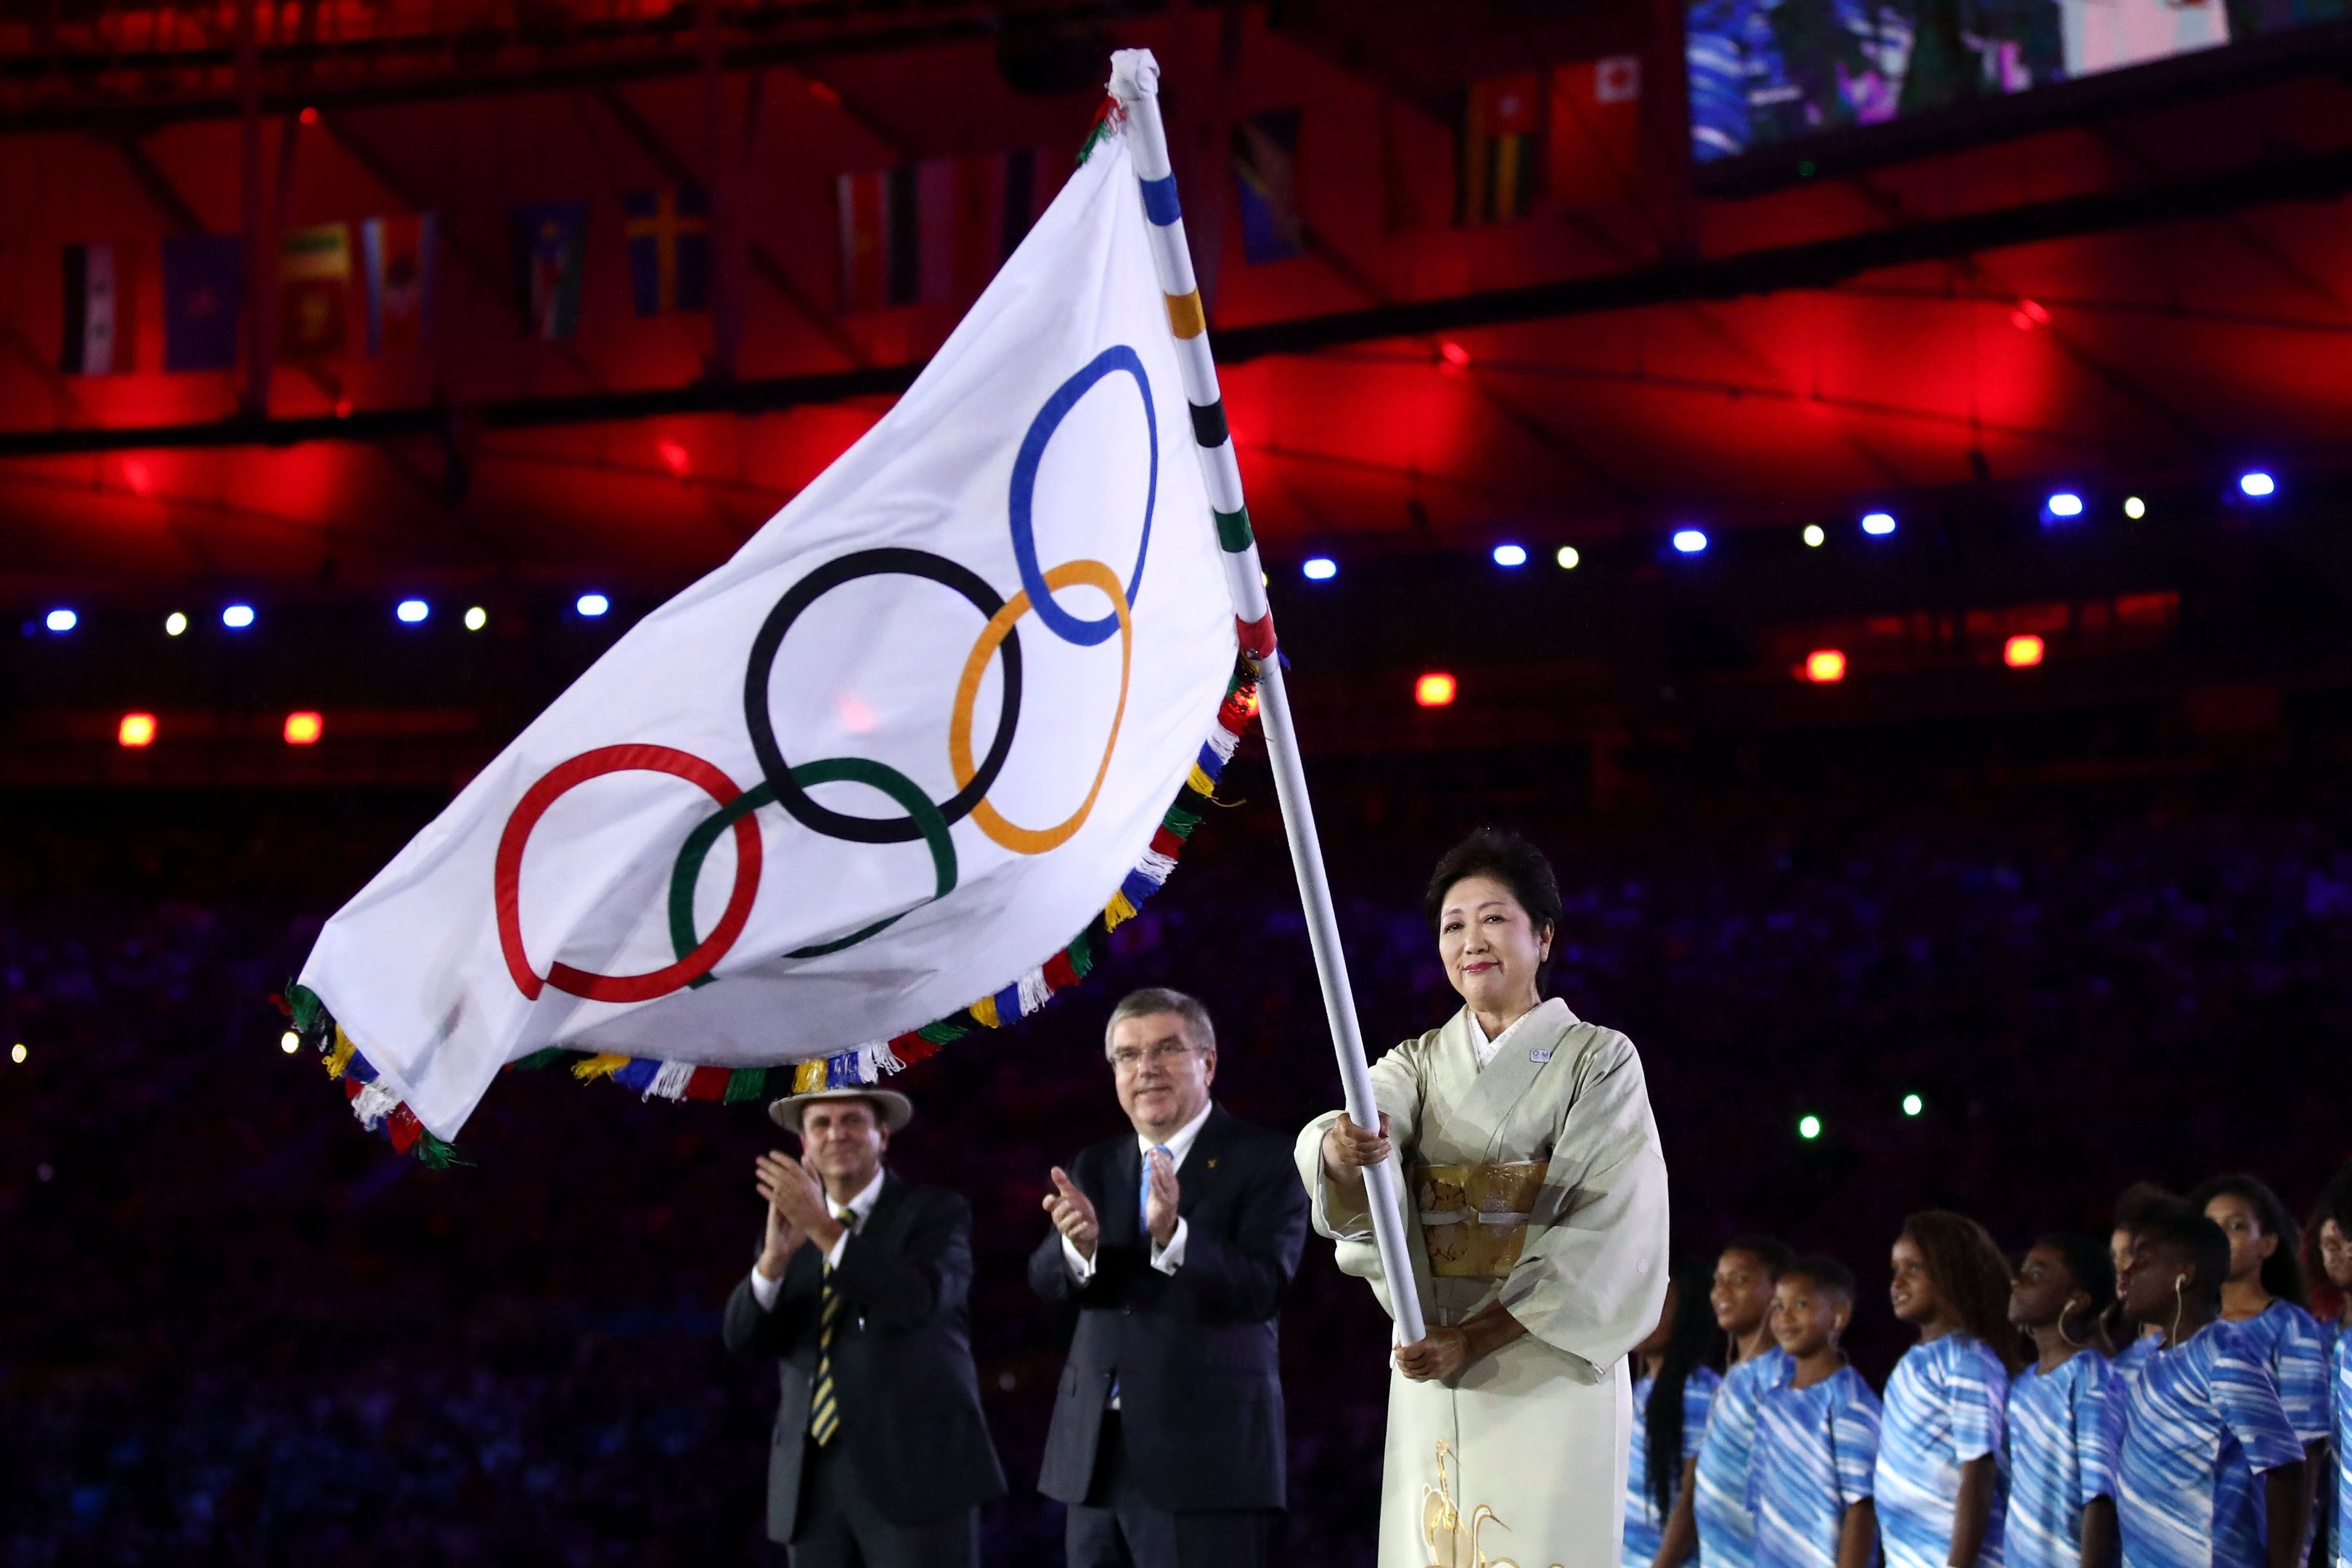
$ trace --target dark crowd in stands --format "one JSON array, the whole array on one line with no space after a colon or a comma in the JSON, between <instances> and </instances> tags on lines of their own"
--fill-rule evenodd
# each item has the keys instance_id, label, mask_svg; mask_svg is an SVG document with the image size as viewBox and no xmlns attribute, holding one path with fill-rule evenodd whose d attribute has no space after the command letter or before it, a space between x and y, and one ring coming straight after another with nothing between
<instances>
[{"instance_id":1,"label":"dark crowd in stands","mask_svg":"<svg viewBox=\"0 0 2352 1568\"><path fill-rule=\"evenodd\" d=\"M466 1168L429 1172L356 1128L314 1058L282 1056L271 1005L323 919L438 807L415 795L223 794L19 796L0 861L0 1026L26 1056L0 1072L0 1564L718 1564L764 1562L761 1493L775 1373L722 1353L718 1310L761 1236L751 1162L777 1138L757 1107L667 1103L552 1074L507 1076L457 1141ZM1703 1254L1751 1229L1855 1263L1862 1305L1846 1346L1874 1384L1909 1338L1884 1310L1886 1240L1919 1208L1964 1209L2013 1253L2053 1227L2105 1235L2118 1188L2142 1178L2183 1190L2215 1170L2254 1169L2302 1205L2347 1153L2332 1064L2352 1012L2352 835L2334 782L2291 768L2142 782L1741 792L1738 804L1590 810L1530 763L1318 766L1318 796L1367 1034L1379 1047L1440 1023L1454 1007L1417 906L1436 851L1479 820L1520 826L1552 854L1568 907L1550 989L1641 1047L1672 1173L1678 1246ZM979 1270L971 1312L984 1393L1015 1494L982 1515L991 1564L1058 1561L1059 1510L1030 1491L1067 1331L1024 1283L1047 1167L1123 1126L1099 1047L1103 1016L1125 988L1172 984L1208 1001L1223 1043L1216 1094L1235 1113L1289 1131L1338 1100L1329 1046L1270 787L1247 755L1175 877L1082 989L1003 1036L961 1042L895 1080L919 1107L891 1161L971 1197ZM1292 1459L1287 1563L1370 1563L1384 1417L1386 1321L1313 1243L1282 1326Z\"/></svg>"}]
</instances>

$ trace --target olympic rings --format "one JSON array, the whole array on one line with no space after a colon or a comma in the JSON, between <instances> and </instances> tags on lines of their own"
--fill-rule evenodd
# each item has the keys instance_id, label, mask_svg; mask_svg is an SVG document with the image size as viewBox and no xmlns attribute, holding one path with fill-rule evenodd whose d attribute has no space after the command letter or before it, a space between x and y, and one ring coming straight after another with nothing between
<instances>
[{"instance_id":1,"label":"olympic rings","mask_svg":"<svg viewBox=\"0 0 2352 1568\"><path fill-rule=\"evenodd\" d=\"M1101 562L1080 559L1046 571L1043 583L1047 593L1076 583L1097 588L1110 600L1120 637L1121 680L1118 703L1094 780L1083 802L1066 819L1052 827L1033 829L1012 824L983 796L973 807L971 819L995 843L1017 853L1034 855L1051 850L1069 839L1086 821L1099 793L1116 747L1128 693L1133 639L1130 606L1113 569ZM960 787L976 776L971 759L971 731L974 702L991 655L1034 605L1042 617L1050 597L1034 599L1024 589L992 617L969 655L960 679L949 730L950 764Z\"/></svg>"},{"instance_id":2,"label":"olympic rings","mask_svg":"<svg viewBox=\"0 0 2352 1568\"><path fill-rule=\"evenodd\" d=\"M907 574L936 582L963 595L987 618L993 618L1005 603L982 577L959 563L924 550L893 547L858 552L824 563L785 593L767 616L754 639L746 670L744 695L747 729L766 783L779 805L810 829L826 837L869 844L911 842L923 835L912 815L894 819L850 816L816 805L799 785L777 742L769 711L768 688L781 643L797 617L822 595L847 583L869 575ZM999 722L992 746L977 770L939 810L948 825L961 820L987 793L1009 754L1021 708L1022 664L1017 637L1002 644L1004 671Z\"/></svg>"},{"instance_id":3,"label":"olympic rings","mask_svg":"<svg viewBox=\"0 0 2352 1568\"><path fill-rule=\"evenodd\" d=\"M715 765L677 749L649 743L625 743L598 748L567 760L539 780L517 804L502 833L494 859L494 902L502 953L511 977L526 998L536 1001L546 985L590 1000L626 1004L652 1000L704 977L741 934L757 894L761 865L761 840L756 824L746 816L733 820L737 851L734 884L723 913L709 936L681 951L673 964L637 975L606 976L554 962L543 980L532 968L521 940L520 879L525 847L537 822L560 796L582 783L616 772L646 771L667 773L694 784L725 806L740 795L735 783Z\"/></svg>"},{"instance_id":4,"label":"olympic rings","mask_svg":"<svg viewBox=\"0 0 2352 1568\"><path fill-rule=\"evenodd\" d=\"M1148 379L1138 353L1129 345L1116 344L1105 350L1062 384L1048 398L1026 431L1012 471L1009 504L1012 542L1021 579L1041 621L1062 640L1082 647L1100 644L1127 624L1126 615L1087 620L1071 616L1053 600L1047 577L1038 565L1033 518L1034 491L1039 465L1058 426L1094 384L1114 371L1124 371L1132 377L1140 395L1150 447L1150 473L1135 567L1122 598L1130 608L1139 595L1156 501L1159 453L1156 416Z\"/></svg>"},{"instance_id":5,"label":"olympic rings","mask_svg":"<svg viewBox=\"0 0 2352 1568\"><path fill-rule=\"evenodd\" d=\"M860 759L825 759L794 768L794 780L804 786L836 782L862 783L887 794L913 816L932 856L936 883L932 900L946 896L958 883L958 858L946 819L915 783L884 763ZM700 945L694 930L693 897L707 855L725 827L749 820L751 813L774 801L773 792L763 784L737 797L698 826L688 837L674 866L668 901L668 921L674 950L682 956ZM791 951L786 957L810 958L845 949L880 932L903 918L903 910L837 941ZM688 983L695 987L709 984L713 977L706 973Z\"/></svg>"}]
</instances>

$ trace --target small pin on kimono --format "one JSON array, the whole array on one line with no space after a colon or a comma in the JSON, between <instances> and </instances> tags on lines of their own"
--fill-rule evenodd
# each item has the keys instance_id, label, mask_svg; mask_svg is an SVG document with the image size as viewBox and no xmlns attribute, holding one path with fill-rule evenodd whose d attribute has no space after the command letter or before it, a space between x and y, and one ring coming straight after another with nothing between
<instances>
[{"instance_id":1,"label":"small pin on kimono","mask_svg":"<svg viewBox=\"0 0 2352 1568\"><path fill-rule=\"evenodd\" d=\"M1529 1061L1539 1064L1547 1063L1551 1059L1552 1052L1549 1048L1537 1048L1531 1050L1529 1054Z\"/></svg>"}]
</instances>

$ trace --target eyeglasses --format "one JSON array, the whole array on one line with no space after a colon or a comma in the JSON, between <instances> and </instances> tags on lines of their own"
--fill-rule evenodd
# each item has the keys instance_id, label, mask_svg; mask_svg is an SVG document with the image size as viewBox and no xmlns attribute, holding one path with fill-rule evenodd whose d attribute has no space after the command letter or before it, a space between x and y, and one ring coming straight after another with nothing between
<instances>
[{"instance_id":1,"label":"eyeglasses","mask_svg":"<svg viewBox=\"0 0 2352 1568\"><path fill-rule=\"evenodd\" d=\"M1108 1054L1116 1071L1131 1072L1137 1070L1147 1058L1156 1065L1165 1068L1172 1068L1180 1058L1192 1052L1194 1047L1185 1043L1164 1041L1146 1050L1131 1047L1117 1048Z\"/></svg>"}]
</instances>

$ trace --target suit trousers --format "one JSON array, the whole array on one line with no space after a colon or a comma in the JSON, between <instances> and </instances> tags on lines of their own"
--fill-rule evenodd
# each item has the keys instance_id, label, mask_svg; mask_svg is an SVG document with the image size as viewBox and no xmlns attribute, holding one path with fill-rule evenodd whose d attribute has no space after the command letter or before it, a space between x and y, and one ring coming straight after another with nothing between
<instances>
[{"instance_id":1,"label":"suit trousers","mask_svg":"<svg viewBox=\"0 0 2352 1568\"><path fill-rule=\"evenodd\" d=\"M843 1440L821 1447L811 1441L804 1450L797 1524L789 1550L790 1568L979 1568L977 1510L966 1508L939 1521L919 1525L898 1525L884 1517L857 1481L856 1463Z\"/></svg>"},{"instance_id":2,"label":"suit trousers","mask_svg":"<svg viewBox=\"0 0 2352 1568\"><path fill-rule=\"evenodd\" d=\"M1150 1501L1136 1480L1122 1434L1119 1412L1105 1411L1087 1501L1068 1509L1066 1542L1068 1568L1263 1568L1270 1560L1282 1511L1266 1508L1173 1511Z\"/></svg>"}]
</instances>

